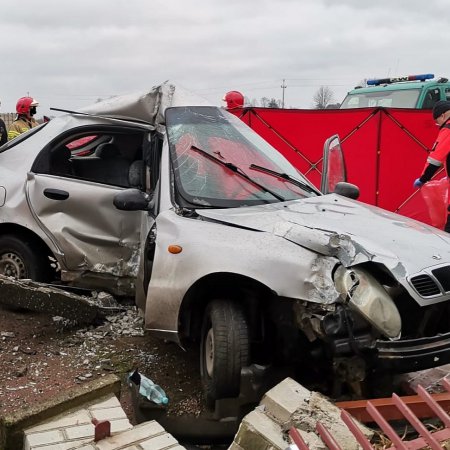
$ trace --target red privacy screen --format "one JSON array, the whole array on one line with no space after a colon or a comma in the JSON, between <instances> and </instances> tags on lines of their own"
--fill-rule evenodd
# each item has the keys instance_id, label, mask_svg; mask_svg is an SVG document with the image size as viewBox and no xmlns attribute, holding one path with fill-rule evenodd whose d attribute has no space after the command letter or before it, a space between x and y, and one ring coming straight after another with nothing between
<instances>
[{"instance_id":1,"label":"red privacy screen","mask_svg":"<svg viewBox=\"0 0 450 450\"><path fill-rule=\"evenodd\" d=\"M323 145L326 139L334 134L338 134L341 140L346 162L348 181L359 186L361 201L435 225L430 217L427 204L421 192L412 187L414 180L421 175L428 153L432 146L438 132L429 110L372 108L337 110L310 110L288 109L246 108L234 113L239 117L295 165L315 186L319 187L322 170ZM442 171L435 178L440 178L444 175Z\"/></svg>"}]
</instances>

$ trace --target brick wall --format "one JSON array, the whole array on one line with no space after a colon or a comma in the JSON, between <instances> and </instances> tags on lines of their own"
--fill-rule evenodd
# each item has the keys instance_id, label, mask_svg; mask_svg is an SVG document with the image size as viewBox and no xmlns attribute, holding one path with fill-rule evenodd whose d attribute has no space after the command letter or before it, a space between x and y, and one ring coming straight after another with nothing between
<instances>
[{"instance_id":1,"label":"brick wall","mask_svg":"<svg viewBox=\"0 0 450 450\"><path fill-rule=\"evenodd\" d=\"M87 404L80 408L71 412L67 412L39 425L24 430L24 441L23 450L117 450L121 449L146 450L187 450L179 444L176 439L168 433L155 421L146 422L133 427L129 421L117 398L111 394L91 404ZM106 420L110 421L112 436L96 442L93 441L94 435L94 426L92 422L93 417L99 421Z\"/></svg>"},{"instance_id":2,"label":"brick wall","mask_svg":"<svg viewBox=\"0 0 450 450\"><path fill-rule=\"evenodd\" d=\"M5 123L7 128L8 128L15 118L16 114L14 113L0 113L0 117Z\"/></svg>"}]
</instances>

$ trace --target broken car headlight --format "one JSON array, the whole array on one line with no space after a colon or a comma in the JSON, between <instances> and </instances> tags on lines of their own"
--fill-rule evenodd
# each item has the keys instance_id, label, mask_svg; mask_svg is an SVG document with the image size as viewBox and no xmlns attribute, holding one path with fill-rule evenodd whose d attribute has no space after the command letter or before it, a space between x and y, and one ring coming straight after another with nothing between
<instances>
[{"instance_id":1,"label":"broken car headlight","mask_svg":"<svg viewBox=\"0 0 450 450\"><path fill-rule=\"evenodd\" d=\"M380 332L387 337L393 339L399 338L401 333L401 318L398 310L392 299L382 285L371 275L362 269L354 268L348 269L342 266L335 271L334 280L336 289L351 309L359 313L374 327Z\"/></svg>"}]
</instances>

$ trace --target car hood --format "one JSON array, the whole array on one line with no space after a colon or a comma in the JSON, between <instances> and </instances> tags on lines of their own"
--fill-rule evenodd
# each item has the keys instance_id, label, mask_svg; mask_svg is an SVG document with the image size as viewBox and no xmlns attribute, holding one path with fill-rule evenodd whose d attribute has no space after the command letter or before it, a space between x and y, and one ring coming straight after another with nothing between
<instances>
[{"instance_id":1,"label":"car hood","mask_svg":"<svg viewBox=\"0 0 450 450\"><path fill-rule=\"evenodd\" d=\"M383 264L400 280L429 267L450 262L450 234L416 221L367 204L345 198L336 194L330 194L294 201L265 205L230 209L196 210L200 216L232 225L274 234L320 254L337 257L347 267L369 261Z\"/></svg>"}]
</instances>

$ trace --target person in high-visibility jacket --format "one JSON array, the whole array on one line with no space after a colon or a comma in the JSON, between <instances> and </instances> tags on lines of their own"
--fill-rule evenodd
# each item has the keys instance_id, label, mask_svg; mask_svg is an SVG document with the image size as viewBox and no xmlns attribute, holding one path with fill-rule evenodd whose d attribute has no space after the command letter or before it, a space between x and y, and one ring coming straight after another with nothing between
<instances>
[{"instance_id":1,"label":"person in high-visibility jacket","mask_svg":"<svg viewBox=\"0 0 450 450\"><path fill-rule=\"evenodd\" d=\"M432 111L435 122L439 127L439 132L437 138L427 159L427 162L421 176L414 181L414 187L420 187L431 179L438 169L444 165L447 177L448 184L447 189L448 194L447 215L447 219L445 227L445 231L450 233L450 101L446 101L438 101L434 106Z\"/></svg>"},{"instance_id":2,"label":"person in high-visibility jacket","mask_svg":"<svg viewBox=\"0 0 450 450\"><path fill-rule=\"evenodd\" d=\"M38 125L37 121L33 117L36 113L36 108L39 104L34 98L30 97L22 97L17 101L16 108L17 116L10 126L8 130L8 140L14 139L21 134Z\"/></svg>"}]
</instances>

